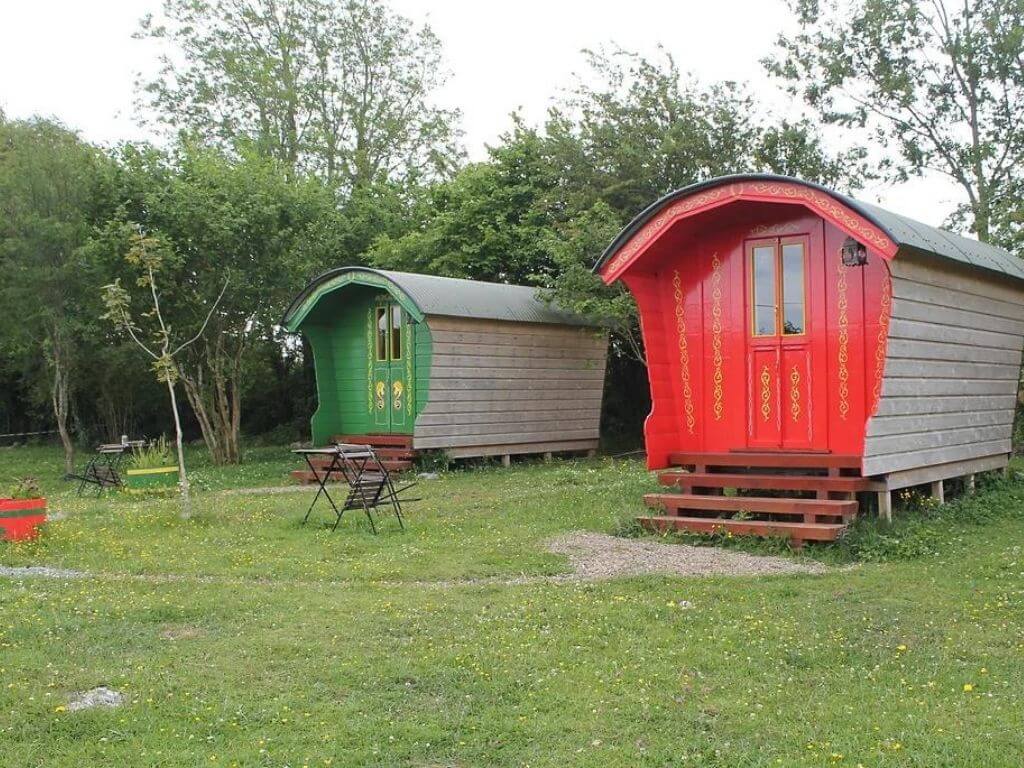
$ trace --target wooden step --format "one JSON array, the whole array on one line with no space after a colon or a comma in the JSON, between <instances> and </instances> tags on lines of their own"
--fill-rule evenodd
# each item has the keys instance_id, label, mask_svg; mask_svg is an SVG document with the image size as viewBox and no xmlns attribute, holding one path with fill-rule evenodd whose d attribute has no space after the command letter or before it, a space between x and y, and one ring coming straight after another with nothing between
<instances>
[{"instance_id":1,"label":"wooden step","mask_svg":"<svg viewBox=\"0 0 1024 768\"><path fill-rule=\"evenodd\" d=\"M685 494L646 494L643 499L648 506L660 508L680 514L679 510L698 510L722 513L734 513L738 512L793 516L801 517L805 523L814 523L820 515L845 521L852 519L857 514L858 502L851 500L808 499L760 497L734 497Z\"/></svg>"},{"instance_id":2,"label":"wooden step","mask_svg":"<svg viewBox=\"0 0 1024 768\"><path fill-rule=\"evenodd\" d=\"M304 484L310 484L318 481L315 473L307 469L296 469L289 473L292 478ZM413 463L405 461L386 461L382 463L389 472L396 473L410 470ZM332 476L331 482L341 482L343 478Z\"/></svg>"},{"instance_id":3,"label":"wooden step","mask_svg":"<svg viewBox=\"0 0 1024 768\"><path fill-rule=\"evenodd\" d=\"M417 456L417 452L411 449L399 448L380 448L374 447L373 449L379 458L385 460L394 460L413 459ZM330 465L332 459L328 456L309 456L310 460L313 465L317 467Z\"/></svg>"},{"instance_id":4,"label":"wooden step","mask_svg":"<svg viewBox=\"0 0 1024 768\"><path fill-rule=\"evenodd\" d=\"M878 490L885 486L866 478L837 476L773 475L722 473L700 473L669 470L660 473L658 477L660 485L687 488L721 488L775 490L843 492L853 492Z\"/></svg>"},{"instance_id":5,"label":"wooden step","mask_svg":"<svg viewBox=\"0 0 1024 768\"><path fill-rule=\"evenodd\" d=\"M699 533L716 533L727 531L737 535L750 535L788 538L797 543L807 540L822 541L834 541L841 535L846 526L841 524L741 520L671 516L636 517L639 523L649 529L663 532L669 530L681 530Z\"/></svg>"},{"instance_id":6,"label":"wooden step","mask_svg":"<svg viewBox=\"0 0 1024 768\"><path fill-rule=\"evenodd\" d=\"M698 452L673 452L669 454L669 464L680 466L700 465L707 466L827 469L859 469L861 465L861 456L824 453L764 452L745 451L745 452L712 453Z\"/></svg>"},{"instance_id":7,"label":"wooden step","mask_svg":"<svg viewBox=\"0 0 1024 768\"><path fill-rule=\"evenodd\" d=\"M343 434L331 436L331 442L336 443L346 443L377 446L384 447L386 446L412 449L412 435L390 434L366 434L360 435Z\"/></svg>"}]
</instances>

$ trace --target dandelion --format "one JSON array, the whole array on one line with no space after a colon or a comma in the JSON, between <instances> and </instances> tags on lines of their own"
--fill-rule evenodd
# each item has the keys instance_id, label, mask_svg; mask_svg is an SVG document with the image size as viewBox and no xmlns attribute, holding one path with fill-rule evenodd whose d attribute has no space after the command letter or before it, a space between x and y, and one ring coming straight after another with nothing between
<instances>
[{"instance_id":1,"label":"dandelion","mask_svg":"<svg viewBox=\"0 0 1024 768\"><path fill-rule=\"evenodd\" d=\"M965 683L963 686L963 691L965 692L969 692L973 691L974 687L973 684L969 683Z\"/></svg>"}]
</instances>

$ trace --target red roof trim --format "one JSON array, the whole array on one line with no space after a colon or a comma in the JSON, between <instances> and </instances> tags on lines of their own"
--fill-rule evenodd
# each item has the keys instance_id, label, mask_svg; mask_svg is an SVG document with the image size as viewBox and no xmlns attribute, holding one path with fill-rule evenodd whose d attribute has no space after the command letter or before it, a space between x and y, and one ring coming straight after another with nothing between
<instances>
[{"instance_id":1,"label":"red roof trim","mask_svg":"<svg viewBox=\"0 0 1024 768\"><path fill-rule=\"evenodd\" d=\"M742 200L803 205L888 259L895 257L898 245L876 225L832 196L814 187L787 181L754 180L736 182L701 190L668 204L629 238L616 253L609 258L599 272L605 284L610 284L619 278L641 254L677 221L711 210L720 206Z\"/></svg>"}]
</instances>

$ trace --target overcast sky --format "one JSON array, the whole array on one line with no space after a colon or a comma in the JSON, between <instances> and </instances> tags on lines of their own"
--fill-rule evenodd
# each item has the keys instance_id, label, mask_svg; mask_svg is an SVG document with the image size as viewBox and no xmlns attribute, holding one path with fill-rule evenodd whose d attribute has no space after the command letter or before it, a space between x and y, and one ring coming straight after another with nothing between
<instances>
[{"instance_id":1,"label":"overcast sky","mask_svg":"<svg viewBox=\"0 0 1024 768\"><path fill-rule=\"evenodd\" d=\"M783 0L696 0L608 2L601 0L519 0L513 4L475 0L391 0L394 7L414 20L428 22L442 41L452 77L439 99L462 110L466 145L474 160L509 126L509 113L519 108L531 122L540 122L552 97L572 82L573 73L582 71L581 49L610 43L653 55L659 43L672 53L681 69L706 82L729 79L752 82L757 95L779 115L795 116L802 107L790 101L764 73L759 60L771 51L776 34L792 23ZM151 43L131 39L140 15L160 8L156 0L9 0L0 15L0 105L10 117L56 116L91 141L105 143L151 137L135 123L132 105L135 74L153 71L155 53ZM958 200L957 191L940 178L897 187L872 186L858 195L932 224L940 224Z\"/></svg>"}]
</instances>

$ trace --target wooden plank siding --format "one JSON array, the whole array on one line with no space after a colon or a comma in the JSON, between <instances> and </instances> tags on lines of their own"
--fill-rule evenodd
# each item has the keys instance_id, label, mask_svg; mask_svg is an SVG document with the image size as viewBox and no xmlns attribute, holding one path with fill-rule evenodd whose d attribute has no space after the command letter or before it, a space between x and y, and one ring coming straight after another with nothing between
<instances>
[{"instance_id":1,"label":"wooden plank siding","mask_svg":"<svg viewBox=\"0 0 1024 768\"><path fill-rule=\"evenodd\" d=\"M432 342L429 397L415 424L413 440L415 449L448 449L451 454L462 457L559 450L558 445L574 450L597 448L607 349L607 334L594 328L436 316L427 316Z\"/></svg>"},{"instance_id":2,"label":"wooden plank siding","mask_svg":"<svg viewBox=\"0 0 1024 768\"><path fill-rule=\"evenodd\" d=\"M911 473L915 469L1004 455L1011 451L1011 439L1024 335L1024 287L1014 281L954 264L902 253L890 263L893 301L881 397L875 414L868 421L863 460L863 474Z\"/></svg>"}]
</instances>

